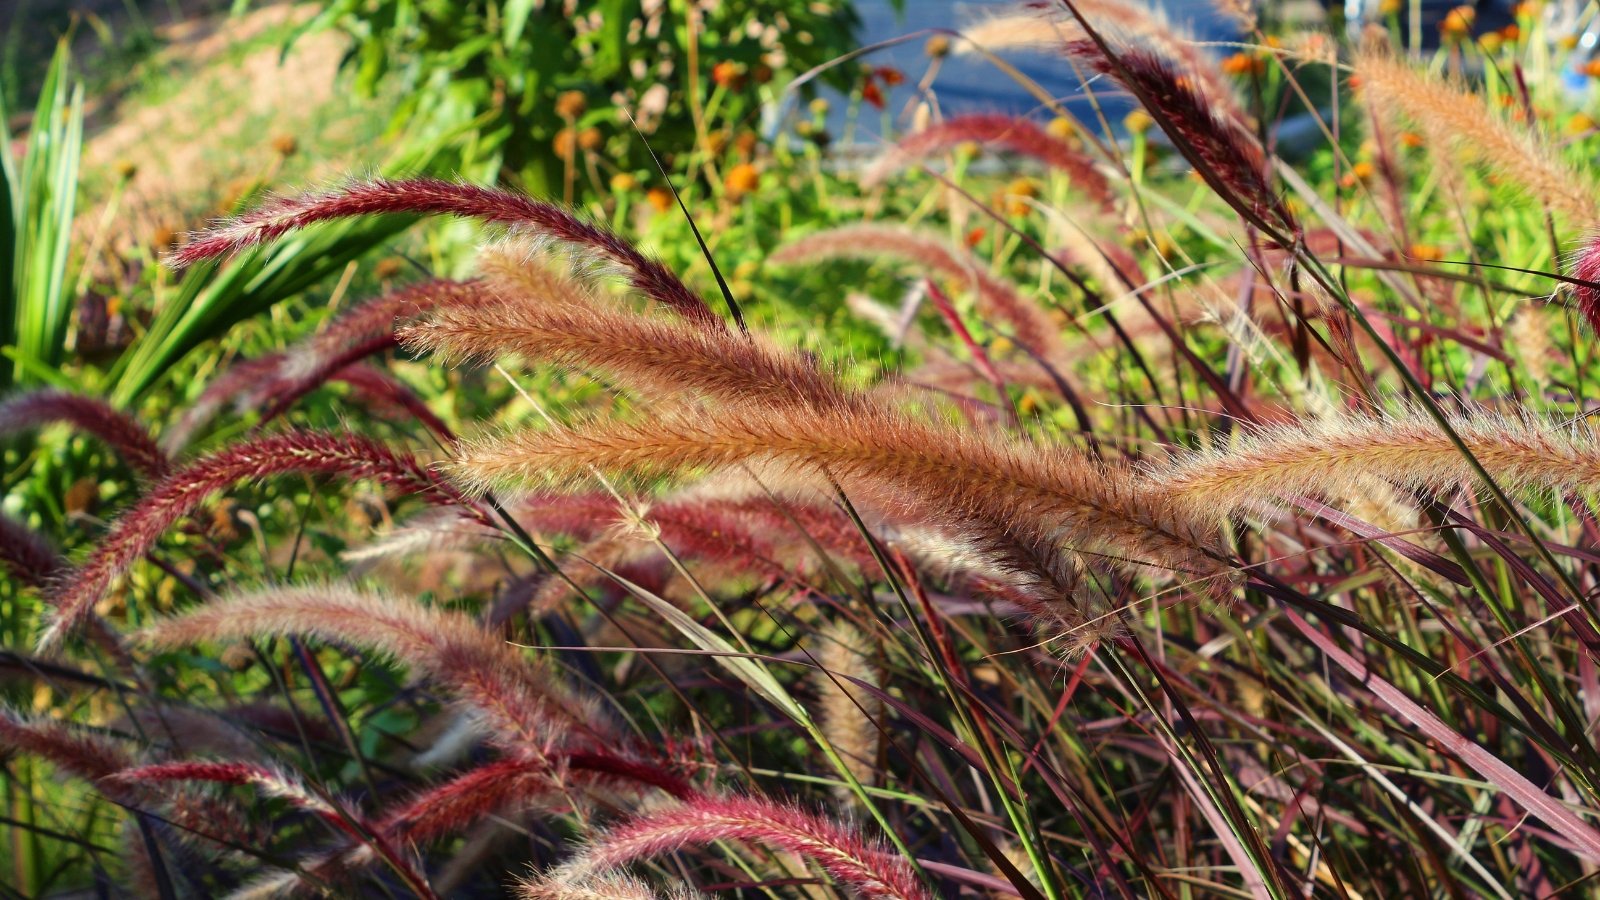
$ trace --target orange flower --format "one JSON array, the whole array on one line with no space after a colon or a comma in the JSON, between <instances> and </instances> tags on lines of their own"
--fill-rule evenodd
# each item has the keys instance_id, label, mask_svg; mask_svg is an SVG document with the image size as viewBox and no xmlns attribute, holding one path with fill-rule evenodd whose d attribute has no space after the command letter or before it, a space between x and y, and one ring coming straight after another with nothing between
<instances>
[{"instance_id":1,"label":"orange flower","mask_svg":"<svg viewBox=\"0 0 1600 900\"><path fill-rule=\"evenodd\" d=\"M1476 18L1476 11L1470 6L1463 5L1450 9L1438 26L1442 35L1460 37L1470 33Z\"/></svg>"},{"instance_id":2,"label":"orange flower","mask_svg":"<svg viewBox=\"0 0 1600 900\"><path fill-rule=\"evenodd\" d=\"M713 66L711 77L714 83L721 87L732 90L742 86L744 73L743 68L739 63L733 61L725 60Z\"/></svg>"},{"instance_id":3,"label":"orange flower","mask_svg":"<svg viewBox=\"0 0 1600 900\"><path fill-rule=\"evenodd\" d=\"M1592 78L1600 78L1600 60L1591 60L1585 64L1582 70L1584 74Z\"/></svg>"},{"instance_id":4,"label":"orange flower","mask_svg":"<svg viewBox=\"0 0 1600 900\"><path fill-rule=\"evenodd\" d=\"M1372 178L1376 171L1374 165L1368 161L1361 161L1354 164L1350 170L1341 179L1341 187L1350 188L1360 183L1364 183Z\"/></svg>"},{"instance_id":5,"label":"orange flower","mask_svg":"<svg viewBox=\"0 0 1600 900\"><path fill-rule=\"evenodd\" d=\"M552 149L558 158L569 161L574 158L576 149L577 139L573 129L569 128L562 128L555 136L552 142Z\"/></svg>"},{"instance_id":6,"label":"orange flower","mask_svg":"<svg viewBox=\"0 0 1600 900\"><path fill-rule=\"evenodd\" d=\"M651 187L646 194L646 199L650 206L658 213L665 213L674 207L674 198L671 192L664 187Z\"/></svg>"},{"instance_id":7,"label":"orange flower","mask_svg":"<svg viewBox=\"0 0 1600 900\"><path fill-rule=\"evenodd\" d=\"M986 229L982 227L974 227L966 233L964 240L966 245L970 248L974 247L982 241L986 235Z\"/></svg>"},{"instance_id":8,"label":"orange flower","mask_svg":"<svg viewBox=\"0 0 1600 900\"><path fill-rule=\"evenodd\" d=\"M903 73L894 67L878 67L874 73L879 80L886 86L891 87L897 86L903 83L904 79Z\"/></svg>"},{"instance_id":9,"label":"orange flower","mask_svg":"<svg viewBox=\"0 0 1600 900\"><path fill-rule=\"evenodd\" d=\"M759 186L759 173L755 166L749 163L741 163L729 169L724 178L724 186L729 196L736 198L754 191Z\"/></svg>"},{"instance_id":10,"label":"orange flower","mask_svg":"<svg viewBox=\"0 0 1600 900\"><path fill-rule=\"evenodd\" d=\"M573 120L582 115L587 105L586 97L582 91L576 90L568 90L558 95L553 108L562 119Z\"/></svg>"},{"instance_id":11,"label":"orange flower","mask_svg":"<svg viewBox=\"0 0 1600 900\"><path fill-rule=\"evenodd\" d=\"M1221 68L1224 73L1237 76L1258 75L1263 73L1265 69L1265 61L1251 54L1241 52L1230 55L1221 62Z\"/></svg>"},{"instance_id":12,"label":"orange flower","mask_svg":"<svg viewBox=\"0 0 1600 900\"><path fill-rule=\"evenodd\" d=\"M1414 149L1421 148L1424 144L1424 139L1420 135L1413 132L1402 132L1399 137L1400 142L1403 147Z\"/></svg>"},{"instance_id":13,"label":"orange flower","mask_svg":"<svg viewBox=\"0 0 1600 900\"><path fill-rule=\"evenodd\" d=\"M1422 244L1414 244L1409 247L1407 255L1414 259L1425 261L1438 261L1444 258L1444 250L1436 245Z\"/></svg>"},{"instance_id":14,"label":"orange flower","mask_svg":"<svg viewBox=\"0 0 1600 900\"><path fill-rule=\"evenodd\" d=\"M594 151L599 149L604 141L603 135L598 128L590 127L579 132L577 139L578 146L585 151Z\"/></svg>"}]
</instances>

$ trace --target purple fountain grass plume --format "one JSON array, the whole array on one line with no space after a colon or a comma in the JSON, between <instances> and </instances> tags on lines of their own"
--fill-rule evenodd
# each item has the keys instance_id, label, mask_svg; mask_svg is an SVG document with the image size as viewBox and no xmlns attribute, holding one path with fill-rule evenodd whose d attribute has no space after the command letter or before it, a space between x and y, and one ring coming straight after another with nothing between
<instances>
[{"instance_id":1,"label":"purple fountain grass plume","mask_svg":"<svg viewBox=\"0 0 1600 900\"><path fill-rule=\"evenodd\" d=\"M435 353L448 362L491 359L504 353L601 373L642 397L653 398L703 397L722 402L802 402L815 405L849 405L853 400L834 378L798 352L778 346L758 335L716 330L619 308L575 303L545 304L531 298L501 303L490 316L476 309L442 308L422 323L401 329L401 340L412 351Z\"/></svg>"},{"instance_id":2,"label":"purple fountain grass plume","mask_svg":"<svg viewBox=\"0 0 1600 900\"><path fill-rule=\"evenodd\" d=\"M622 785L636 794L640 788L656 789L681 801L698 794L687 781L658 763L639 758L623 757L607 751L567 753L552 763L512 758L482 764L391 807L376 819L376 827L395 840L407 844L426 843L457 833L493 814L549 798L555 803L567 803L569 786Z\"/></svg>"},{"instance_id":3,"label":"purple fountain grass plume","mask_svg":"<svg viewBox=\"0 0 1600 900\"><path fill-rule=\"evenodd\" d=\"M1268 183L1269 166L1264 151L1251 133L1203 88L1203 83L1152 51L1141 47L1121 47L1110 56L1093 40L1073 41L1068 52L1085 62L1092 70L1115 78L1137 98L1204 179L1222 197L1242 213L1275 229L1298 232L1298 222Z\"/></svg>"},{"instance_id":4,"label":"purple fountain grass plume","mask_svg":"<svg viewBox=\"0 0 1600 900\"><path fill-rule=\"evenodd\" d=\"M1591 237L1573 262L1572 277L1588 283L1580 285L1566 285L1580 313L1596 333L1600 333L1600 234Z\"/></svg>"},{"instance_id":5,"label":"purple fountain grass plume","mask_svg":"<svg viewBox=\"0 0 1600 900\"><path fill-rule=\"evenodd\" d=\"M106 777L136 764L134 758L118 743L106 737L54 720L25 717L4 706L0 706L0 755L7 756L16 753L25 753L48 760L63 771L79 778L92 781ZM118 794L113 792L107 796L119 802L132 799L132 794Z\"/></svg>"},{"instance_id":6,"label":"purple fountain grass plume","mask_svg":"<svg viewBox=\"0 0 1600 900\"><path fill-rule=\"evenodd\" d=\"M26 717L0 705L0 759L15 753L26 753L49 761L62 772L89 782L110 801L132 809L157 809L183 832L230 842L259 842L260 837L237 808L185 790L119 782L113 776L140 764L138 758L113 739L59 721Z\"/></svg>"},{"instance_id":7,"label":"purple fountain grass plume","mask_svg":"<svg viewBox=\"0 0 1600 900\"><path fill-rule=\"evenodd\" d=\"M432 279L402 288L356 305L335 317L289 353L296 359L285 367L287 374L294 375L299 366L319 361L355 345L360 345L380 336L393 335L398 325L414 320L436 308L477 307L499 302L499 294L477 280Z\"/></svg>"},{"instance_id":8,"label":"purple fountain grass plume","mask_svg":"<svg viewBox=\"0 0 1600 900\"><path fill-rule=\"evenodd\" d=\"M595 837L585 851L559 869L561 880L597 876L637 860L729 839L786 851L816 862L839 882L865 897L886 900L932 900L931 894L903 858L864 838L850 826L795 807L752 796L717 797L701 796L659 811L641 814Z\"/></svg>"},{"instance_id":9,"label":"purple fountain grass plume","mask_svg":"<svg viewBox=\"0 0 1600 900\"><path fill-rule=\"evenodd\" d=\"M901 227L866 223L839 227L812 234L780 247L769 259L776 264L789 265L830 258L876 259L889 258L918 264L953 280L972 284L982 313L1008 324L1013 329L1015 339L1046 359L1050 359L1060 342L1058 328L1038 305L1023 297L1016 286L993 274L982 262L940 239Z\"/></svg>"},{"instance_id":10,"label":"purple fountain grass plume","mask_svg":"<svg viewBox=\"0 0 1600 900\"><path fill-rule=\"evenodd\" d=\"M1588 228L1600 223L1600 189L1587 168L1577 169L1523 127L1516 127L1491 112L1484 99L1443 78L1427 74L1385 49L1365 49L1353 60L1362 99L1375 114L1398 128L1401 117L1417 124L1432 141L1431 150L1445 154L1439 159L1447 165L1451 153L1482 164L1506 181L1520 186L1545 206L1568 217L1577 227Z\"/></svg>"},{"instance_id":11,"label":"purple fountain grass plume","mask_svg":"<svg viewBox=\"0 0 1600 900\"><path fill-rule=\"evenodd\" d=\"M640 474L672 474L749 465L763 472L814 474L825 472L854 495L858 493L899 521L924 520L959 527L969 516L1008 523L1080 553L1104 554L1134 571L1147 566L1206 577L1227 575L1213 522L1204 526L1149 490L1126 469L1102 465L1070 449L918 421L885 408L865 405L848 413L790 407L668 410L643 423L611 423L575 428L560 426L462 444L451 468L459 476L481 487L588 477L593 470Z\"/></svg>"},{"instance_id":12,"label":"purple fountain grass plume","mask_svg":"<svg viewBox=\"0 0 1600 900\"><path fill-rule=\"evenodd\" d=\"M373 411L388 415L400 423L419 422L446 444L453 444L457 438L452 428L435 414L411 388L394 376L372 365L355 364L346 366L333 374L333 379L348 385Z\"/></svg>"},{"instance_id":13,"label":"purple fountain grass plume","mask_svg":"<svg viewBox=\"0 0 1600 900\"><path fill-rule=\"evenodd\" d=\"M160 449L143 426L100 399L58 390L46 389L12 396L0 403L0 436L57 422L63 422L94 436L115 451L129 467L143 477L153 480L161 478L170 471L171 463L165 452Z\"/></svg>"},{"instance_id":14,"label":"purple fountain grass plume","mask_svg":"<svg viewBox=\"0 0 1600 900\"><path fill-rule=\"evenodd\" d=\"M1095 202L1108 210L1114 201L1109 182L1096 166L1094 159L1067 140L1050 133L1029 119L999 114L971 114L957 117L923 128L903 138L870 166L862 175L863 186L876 186L889 176L930 156L967 142L989 145L1036 160L1069 176L1074 187L1082 190Z\"/></svg>"},{"instance_id":15,"label":"purple fountain grass plume","mask_svg":"<svg viewBox=\"0 0 1600 900\"><path fill-rule=\"evenodd\" d=\"M197 432L232 400L245 405L260 401L279 380L279 373L288 354L279 352L257 358L238 361L209 382L198 398L189 405L177 422L162 435L162 445L166 452L175 455L188 445Z\"/></svg>"},{"instance_id":16,"label":"purple fountain grass plume","mask_svg":"<svg viewBox=\"0 0 1600 900\"><path fill-rule=\"evenodd\" d=\"M640 788L659 788L672 797L687 798L696 793L688 783L662 766L640 759L620 757L608 752L575 753L553 761L508 758L484 763L389 806L366 820L368 832L392 848L409 848L437 842L462 832L490 817L512 817L534 811L558 812L572 805L575 788L591 789L621 784L629 789L631 801L640 797ZM324 854L304 866L304 870L323 882L343 878L376 861L371 844L360 844L353 839L341 848ZM275 889L288 890L293 880L279 877L263 883Z\"/></svg>"},{"instance_id":17,"label":"purple fountain grass plume","mask_svg":"<svg viewBox=\"0 0 1600 900\"><path fill-rule=\"evenodd\" d=\"M293 473L337 475L352 480L372 479L437 505L458 505L477 514L486 525L491 521L483 509L410 455L363 437L309 432L290 432L230 446L193 462L168 476L118 519L83 564L63 574L49 595L55 609L38 646L51 649L69 632L84 621L112 583L150 549L165 532L213 494L243 480Z\"/></svg>"},{"instance_id":18,"label":"purple fountain grass plume","mask_svg":"<svg viewBox=\"0 0 1600 900\"><path fill-rule=\"evenodd\" d=\"M312 791L298 778L276 768L246 763L181 761L136 767L113 775L108 781L136 784L197 781L252 787L264 796L284 800L294 808L314 815L350 838L361 843L390 863L420 897L431 898L435 896L428 886L426 877L350 804L333 801Z\"/></svg>"},{"instance_id":19,"label":"purple fountain grass plume","mask_svg":"<svg viewBox=\"0 0 1600 900\"><path fill-rule=\"evenodd\" d=\"M45 538L15 519L0 513L0 563L17 583L29 587L43 587L68 566L65 559Z\"/></svg>"},{"instance_id":20,"label":"purple fountain grass plume","mask_svg":"<svg viewBox=\"0 0 1600 900\"><path fill-rule=\"evenodd\" d=\"M818 695L817 720L822 731L857 781L871 786L881 777L878 756L882 735L880 731L884 705L882 700L859 686L861 682L877 688L881 683L874 645L868 636L848 620L842 618L829 621L817 631L814 656L819 669L813 680ZM849 803L854 796L848 784L835 785L834 796L841 802Z\"/></svg>"},{"instance_id":21,"label":"purple fountain grass plume","mask_svg":"<svg viewBox=\"0 0 1600 900\"><path fill-rule=\"evenodd\" d=\"M566 686L543 662L528 658L462 613L423 605L411 600L331 585L278 588L232 595L158 622L139 634L140 642L154 648L170 648L207 640L241 639L269 635L298 635L368 647L391 656L434 681L450 688L488 723L495 740L511 754L545 759L555 746L581 741L618 745L615 728L590 697Z\"/></svg>"},{"instance_id":22,"label":"purple fountain grass plume","mask_svg":"<svg viewBox=\"0 0 1600 900\"><path fill-rule=\"evenodd\" d=\"M633 289L705 328L725 329L722 319L660 262L648 258L621 238L554 205L511 192L429 178L398 180L380 179L356 183L326 192L275 200L204 233L172 255L172 263L181 266L232 253L318 222L383 213L440 214L472 218L506 226L513 230L572 247L587 258L616 267Z\"/></svg>"}]
</instances>

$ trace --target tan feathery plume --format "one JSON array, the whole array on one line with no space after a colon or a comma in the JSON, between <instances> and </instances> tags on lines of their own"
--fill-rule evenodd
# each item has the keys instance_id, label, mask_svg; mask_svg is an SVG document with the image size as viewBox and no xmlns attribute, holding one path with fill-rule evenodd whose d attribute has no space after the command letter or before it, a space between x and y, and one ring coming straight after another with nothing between
<instances>
[{"instance_id":1,"label":"tan feathery plume","mask_svg":"<svg viewBox=\"0 0 1600 900\"><path fill-rule=\"evenodd\" d=\"M437 682L451 687L489 722L492 732L509 753L542 756L571 737L615 738L612 727L593 700L564 686L549 668L487 632L465 614L340 585L309 585L236 593L151 625L138 634L139 641L153 649L169 649L206 640L235 640L266 635L298 635L368 647L391 656Z\"/></svg>"},{"instance_id":2,"label":"tan feathery plume","mask_svg":"<svg viewBox=\"0 0 1600 900\"><path fill-rule=\"evenodd\" d=\"M584 306L616 302L599 290L578 272L571 257L555 252L546 241L523 235L512 235L487 244L477 253L476 266L477 274L490 289L506 298L523 298L547 305L574 303Z\"/></svg>"},{"instance_id":3,"label":"tan feathery plume","mask_svg":"<svg viewBox=\"0 0 1600 900\"><path fill-rule=\"evenodd\" d=\"M452 467L456 475L480 487L586 477L592 470L644 474L674 474L746 464L783 471L824 472L894 515L963 524L970 516L1027 529L1081 553L1106 554L1117 564L1132 568L1147 566L1204 576L1223 575L1214 532L1196 527L1137 482L1129 470L1099 465L1074 451L924 423L864 402L858 409L846 412L786 407L667 411L644 423L600 424L579 429L556 427L463 444Z\"/></svg>"},{"instance_id":4,"label":"tan feathery plume","mask_svg":"<svg viewBox=\"0 0 1600 900\"><path fill-rule=\"evenodd\" d=\"M1366 50L1356 56L1355 69L1364 102L1392 127L1402 119L1415 122L1438 140L1435 150L1447 150L1485 166L1509 182L1519 185L1548 208L1560 212L1586 228L1600 221L1600 192L1593 180L1566 163L1547 145L1535 139L1525 128L1508 123L1492 113L1482 98L1442 79L1419 71L1386 51Z\"/></svg>"},{"instance_id":5,"label":"tan feathery plume","mask_svg":"<svg viewBox=\"0 0 1600 900\"><path fill-rule=\"evenodd\" d=\"M883 705L881 700L860 686L857 681L876 687L880 682L869 637L847 620L838 619L826 624L817 634L816 662L820 669L814 679L819 698L818 719L822 732L838 753L853 776L863 785L874 785L879 769L877 763ZM837 785L834 796L842 802L847 802L854 796L848 785Z\"/></svg>"},{"instance_id":6,"label":"tan feathery plume","mask_svg":"<svg viewBox=\"0 0 1600 900\"><path fill-rule=\"evenodd\" d=\"M1549 383L1549 364L1558 357L1550 339L1550 324L1542 304L1528 303L1516 312L1506 326L1506 334L1520 361L1526 369L1527 383L1536 388Z\"/></svg>"},{"instance_id":7,"label":"tan feathery plume","mask_svg":"<svg viewBox=\"0 0 1600 900\"><path fill-rule=\"evenodd\" d=\"M1414 412L1390 417L1337 416L1246 433L1222 449L1193 455L1149 472L1149 481L1176 504L1199 514L1225 515L1303 495L1339 497L1359 491L1363 479L1378 478L1403 488L1441 491L1474 484L1475 474L1468 461L1430 417ZM1450 425L1497 484L1508 489L1534 488L1583 489L1600 484L1600 440L1588 426L1547 423L1482 413L1452 416Z\"/></svg>"},{"instance_id":8,"label":"tan feathery plume","mask_svg":"<svg viewBox=\"0 0 1600 900\"><path fill-rule=\"evenodd\" d=\"M706 329L688 321L575 302L547 305L530 298L525 302L508 301L491 313L470 309L441 309L426 321L400 330L401 342L414 351L434 353L448 362L489 358L508 353L589 371L600 371L620 385L646 398L707 398L726 403L792 401L826 405L851 403L834 379L798 353L778 347L758 335Z\"/></svg>"}]
</instances>

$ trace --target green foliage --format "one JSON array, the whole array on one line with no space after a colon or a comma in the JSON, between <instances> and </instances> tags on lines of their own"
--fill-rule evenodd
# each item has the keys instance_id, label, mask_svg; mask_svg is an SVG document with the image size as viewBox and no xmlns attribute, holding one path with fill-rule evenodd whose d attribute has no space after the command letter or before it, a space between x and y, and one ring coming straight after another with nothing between
<instances>
[{"instance_id":1,"label":"green foliage","mask_svg":"<svg viewBox=\"0 0 1600 900\"><path fill-rule=\"evenodd\" d=\"M721 117L754 128L763 104L775 102L791 79L850 50L855 16L847 0L728 0L691 12L698 5L680 0L586 0L574 3L539 0L334 0L305 29L339 27L354 40L346 61L359 91L371 94L384 81L403 83L405 99L393 115L397 124L425 116L478 129L477 158L491 160L518 175L534 194L560 194L576 166L595 165L609 173L653 171L646 148L627 119L630 113L657 150L667 154L697 145L709 119Z\"/></svg>"},{"instance_id":2,"label":"green foliage","mask_svg":"<svg viewBox=\"0 0 1600 900\"><path fill-rule=\"evenodd\" d=\"M67 48L64 42L58 49L46 77L21 159L14 157L5 108L0 104L0 253L6 254L0 281L0 347L5 347L11 365L0 364L0 389L15 384L38 384L49 369L64 360L73 299L69 276L83 127L83 90L69 81Z\"/></svg>"}]
</instances>

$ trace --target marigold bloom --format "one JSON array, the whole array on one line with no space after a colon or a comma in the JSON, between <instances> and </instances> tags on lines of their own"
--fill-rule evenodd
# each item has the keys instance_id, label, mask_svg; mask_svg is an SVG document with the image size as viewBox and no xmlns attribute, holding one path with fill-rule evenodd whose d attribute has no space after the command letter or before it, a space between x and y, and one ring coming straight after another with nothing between
<instances>
[{"instance_id":1,"label":"marigold bloom","mask_svg":"<svg viewBox=\"0 0 1600 900\"><path fill-rule=\"evenodd\" d=\"M728 170L724 180L724 185L730 196L738 197L753 191L759 186L759 173L754 165L747 163L741 163Z\"/></svg>"}]
</instances>

